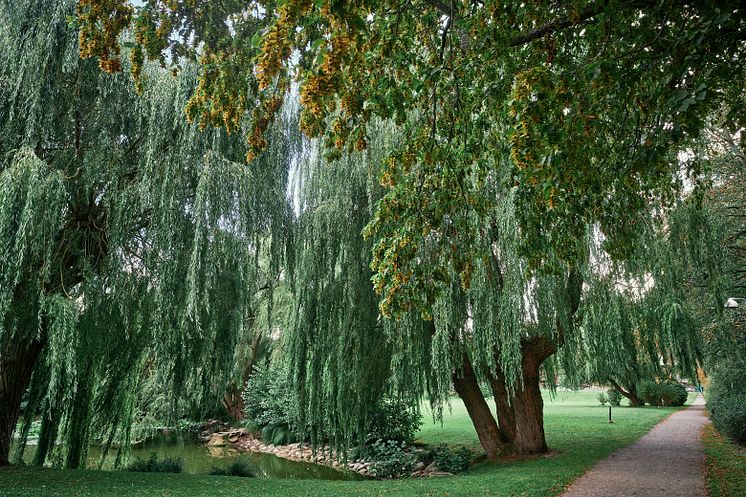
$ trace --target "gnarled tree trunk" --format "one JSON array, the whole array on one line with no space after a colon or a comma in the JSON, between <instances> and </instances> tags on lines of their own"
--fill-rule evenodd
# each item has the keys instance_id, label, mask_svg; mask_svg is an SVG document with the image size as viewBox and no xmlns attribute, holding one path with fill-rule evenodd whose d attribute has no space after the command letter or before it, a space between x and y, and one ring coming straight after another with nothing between
<instances>
[{"instance_id":1,"label":"gnarled tree trunk","mask_svg":"<svg viewBox=\"0 0 746 497\"><path fill-rule=\"evenodd\" d=\"M513 407L515 415L516 430L513 443L515 450L518 454L531 454L547 452L547 447L543 423L543 401L540 388L539 371L542 362L556 350L554 343L546 336L526 342L523 346L522 371L522 382L516 386L513 398Z\"/></svg>"},{"instance_id":2,"label":"gnarled tree trunk","mask_svg":"<svg viewBox=\"0 0 746 497\"><path fill-rule=\"evenodd\" d=\"M463 353L461 371L454 371L452 379L456 391L463 401L477 433L481 444L484 449L489 460L496 460L499 455L503 453L505 449L504 444L500 436L497 424L480 388L470 360L466 352Z\"/></svg>"},{"instance_id":3,"label":"gnarled tree trunk","mask_svg":"<svg viewBox=\"0 0 746 497\"><path fill-rule=\"evenodd\" d=\"M500 435L504 443L511 444L515 441L516 426L515 411L513 405L513 400L509 395L505 382L505 379L502 373L498 371L495 375L490 377L490 382L496 405L498 426Z\"/></svg>"},{"instance_id":4,"label":"gnarled tree trunk","mask_svg":"<svg viewBox=\"0 0 746 497\"><path fill-rule=\"evenodd\" d=\"M18 418L21 401L29 382L43 346L40 341L28 342L21 337L15 336L7 343L0 345L0 467L9 464L9 455L13 432Z\"/></svg>"}]
</instances>

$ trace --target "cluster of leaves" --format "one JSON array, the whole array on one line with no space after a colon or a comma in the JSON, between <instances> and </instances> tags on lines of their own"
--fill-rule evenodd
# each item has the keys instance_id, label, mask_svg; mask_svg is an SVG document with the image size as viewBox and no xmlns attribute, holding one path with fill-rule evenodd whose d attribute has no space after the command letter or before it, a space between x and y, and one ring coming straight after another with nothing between
<instances>
[{"instance_id":1,"label":"cluster of leaves","mask_svg":"<svg viewBox=\"0 0 746 497\"><path fill-rule=\"evenodd\" d=\"M464 472L468 470L474 456L473 452L466 447L462 446L454 450L447 445L443 444L434 448L434 461L440 471L449 472L455 474Z\"/></svg>"},{"instance_id":2,"label":"cluster of leaves","mask_svg":"<svg viewBox=\"0 0 746 497\"><path fill-rule=\"evenodd\" d=\"M746 381L746 365L743 360L746 355L746 336L743 316L745 312L737 308L732 315L724 315L722 321L708 330L708 345L709 385L706 392L708 409L712 420L718 431L735 441L742 442L746 441L746 393L743 387Z\"/></svg>"},{"instance_id":3,"label":"cluster of leaves","mask_svg":"<svg viewBox=\"0 0 746 497\"><path fill-rule=\"evenodd\" d=\"M365 458L373 462L370 468L370 474L380 478L398 478L408 476L412 473L417 461L417 456L409 450L409 448L405 442L393 440L378 440L366 447Z\"/></svg>"},{"instance_id":4,"label":"cluster of leaves","mask_svg":"<svg viewBox=\"0 0 746 497\"><path fill-rule=\"evenodd\" d=\"M604 392L603 391L598 393L597 397L602 406L608 404L612 406L620 406L622 397L622 395L615 387Z\"/></svg>"},{"instance_id":5,"label":"cluster of leaves","mask_svg":"<svg viewBox=\"0 0 746 497\"><path fill-rule=\"evenodd\" d=\"M296 441L302 436L314 431L310 426L303 430L299 424L298 399L290 381L287 367L276 365L261 364L256 366L243 394L246 418L250 426L260 431L263 440L276 445L282 445ZM359 457L367 457L369 448L384 442L410 443L422 422L422 417L419 411L400 401L384 399L377 403L371 411L368 425L365 427L363 441L356 451ZM322 436L323 441L333 440L338 434L327 430ZM355 433L352 438L357 441L362 434Z\"/></svg>"},{"instance_id":6,"label":"cluster of leaves","mask_svg":"<svg viewBox=\"0 0 746 497\"><path fill-rule=\"evenodd\" d=\"M418 409L413 408L407 404L400 401L383 399L370 414L371 421L368 433L366 437L368 441L382 440L388 441L392 440L407 443L411 442L422 424L422 416Z\"/></svg>"},{"instance_id":7,"label":"cluster of leaves","mask_svg":"<svg viewBox=\"0 0 746 497\"><path fill-rule=\"evenodd\" d=\"M246 418L250 425L261 431L262 439L270 443L281 445L297 440L299 435L297 398L290 382L287 368L272 363L272 365L262 364L255 366L254 371L248 382L243 394Z\"/></svg>"},{"instance_id":8,"label":"cluster of leaves","mask_svg":"<svg viewBox=\"0 0 746 497\"><path fill-rule=\"evenodd\" d=\"M734 440L742 442L746 440L746 395L743 390L735 385L742 385L743 378L738 378L739 383L727 383L728 379L721 377L715 377L708 393L708 407L712 421L722 433Z\"/></svg>"},{"instance_id":9,"label":"cluster of leaves","mask_svg":"<svg viewBox=\"0 0 746 497\"><path fill-rule=\"evenodd\" d=\"M617 389L613 388L606 391L606 397L610 405L615 406L620 406L622 397L621 393Z\"/></svg>"}]
</instances>

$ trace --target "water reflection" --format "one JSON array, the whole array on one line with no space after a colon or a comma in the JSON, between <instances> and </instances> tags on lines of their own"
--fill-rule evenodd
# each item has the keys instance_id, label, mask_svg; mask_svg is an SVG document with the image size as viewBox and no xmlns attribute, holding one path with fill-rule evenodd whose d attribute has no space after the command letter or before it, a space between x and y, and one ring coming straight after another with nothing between
<instances>
[{"instance_id":1,"label":"water reflection","mask_svg":"<svg viewBox=\"0 0 746 497\"><path fill-rule=\"evenodd\" d=\"M306 478L332 480L360 480L365 478L357 473L346 471L341 471L325 466L314 464L287 460L271 454L239 451L231 444L222 447L208 446L199 442L194 434L170 434L159 434L132 447L129 461L133 461L137 458L147 460L154 451L159 458L168 457L182 459L184 472L192 474L205 474L215 467L225 467L240 459L248 461L257 476L271 478ZM90 447L87 462L89 468L96 468L102 455L100 446L95 445ZM103 469L112 470L117 452L112 450L104 461ZM28 445L24 459L29 462L33 458L34 445Z\"/></svg>"}]
</instances>

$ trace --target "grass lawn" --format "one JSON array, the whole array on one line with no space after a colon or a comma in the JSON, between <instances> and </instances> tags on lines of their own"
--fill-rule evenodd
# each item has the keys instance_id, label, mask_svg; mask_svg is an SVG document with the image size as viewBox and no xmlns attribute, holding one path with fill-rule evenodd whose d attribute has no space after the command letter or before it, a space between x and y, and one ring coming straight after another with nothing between
<instances>
[{"instance_id":1,"label":"grass lawn","mask_svg":"<svg viewBox=\"0 0 746 497\"><path fill-rule=\"evenodd\" d=\"M746 449L731 442L720 434L712 425L706 425L703 432L703 439L706 461L707 488L711 497L746 497Z\"/></svg>"},{"instance_id":2,"label":"grass lawn","mask_svg":"<svg viewBox=\"0 0 746 497\"><path fill-rule=\"evenodd\" d=\"M437 478L358 482L280 479L252 479L195 475L174 475L143 473L58 470L20 467L0 468L0 496L165 496L170 497L235 496L483 496L554 496L561 492L565 486L595 463L615 450L633 442L678 408L613 408L613 424L607 424L608 407L599 406L594 392L559 392L553 400L545 395L545 429L552 456L479 464L463 475ZM463 404L454 398L451 412L446 412L443 426L432 423L428 416L419 437L426 443L460 444L478 448L478 441Z\"/></svg>"}]
</instances>

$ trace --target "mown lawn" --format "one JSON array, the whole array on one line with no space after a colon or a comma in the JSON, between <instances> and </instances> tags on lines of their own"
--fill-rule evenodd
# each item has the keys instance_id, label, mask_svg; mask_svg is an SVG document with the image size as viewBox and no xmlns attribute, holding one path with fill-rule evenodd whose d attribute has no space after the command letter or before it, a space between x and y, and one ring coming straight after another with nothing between
<instances>
[{"instance_id":1,"label":"mown lawn","mask_svg":"<svg viewBox=\"0 0 746 497\"><path fill-rule=\"evenodd\" d=\"M607 422L608 408L600 406L592 392L559 392L554 400L545 395L545 428L552 453L548 456L479 464L464 475L438 478L356 482L282 479L249 479L195 475L173 475L123 472L77 471L20 467L0 468L0 496L162 496L166 497L243 496L492 496L554 496L561 492L565 486L595 463L617 449L633 442L678 408L613 408L613 425ZM478 448L477 438L462 402L454 399L451 412L446 412L443 425L432 423L428 416L419 438L426 443L462 444Z\"/></svg>"},{"instance_id":2,"label":"mown lawn","mask_svg":"<svg viewBox=\"0 0 746 497\"><path fill-rule=\"evenodd\" d=\"M703 431L703 439L706 461L707 486L710 497L746 497L746 448L738 446L724 437L711 425L706 425Z\"/></svg>"}]
</instances>

